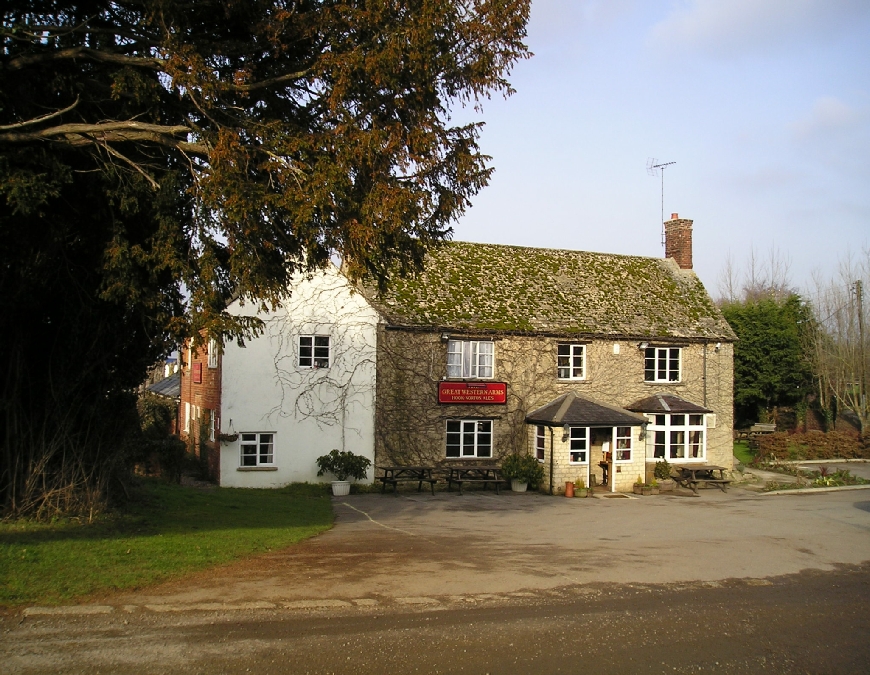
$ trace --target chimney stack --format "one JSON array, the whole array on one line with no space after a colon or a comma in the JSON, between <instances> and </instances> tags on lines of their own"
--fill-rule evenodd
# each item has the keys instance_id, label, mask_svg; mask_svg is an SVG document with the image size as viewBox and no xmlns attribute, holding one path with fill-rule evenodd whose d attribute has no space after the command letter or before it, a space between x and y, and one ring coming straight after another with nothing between
<instances>
[{"instance_id":1,"label":"chimney stack","mask_svg":"<svg viewBox=\"0 0 870 675\"><path fill-rule=\"evenodd\" d=\"M664 222L665 236L665 258L673 258L681 269L693 269L692 252L692 230L693 220L679 218L678 213L671 213L671 220Z\"/></svg>"}]
</instances>

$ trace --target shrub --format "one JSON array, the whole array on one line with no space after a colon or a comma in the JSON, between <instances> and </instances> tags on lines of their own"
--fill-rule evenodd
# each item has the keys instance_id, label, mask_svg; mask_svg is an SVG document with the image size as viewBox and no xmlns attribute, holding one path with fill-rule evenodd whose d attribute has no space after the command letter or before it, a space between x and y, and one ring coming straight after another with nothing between
<instances>
[{"instance_id":1,"label":"shrub","mask_svg":"<svg viewBox=\"0 0 870 675\"><path fill-rule=\"evenodd\" d=\"M511 454L504 459L502 463L501 470L504 477L511 480L516 480L528 482L534 489L543 480L544 474L544 469L537 459L528 454Z\"/></svg>"},{"instance_id":2,"label":"shrub","mask_svg":"<svg viewBox=\"0 0 870 675\"><path fill-rule=\"evenodd\" d=\"M755 461L766 462L777 460L841 459L850 458L870 458L870 449L863 446L860 438L841 432L830 432L810 431L805 433L791 434L780 432L758 437L756 441L758 449Z\"/></svg>"},{"instance_id":3,"label":"shrub","mask_svg":"<svg viewBox=\"0 0 870 675\"><path fill-rule=\"evenodd\" d=\"M670 479L671 475L671 467L666 459L662 459L657 461L654 469L654 478L661 480L666 480Z\"/></svg>"},{"instance_id":4,"label":"shrub","mask_svg":"<svg viewBox=\"0 0 870 675\"><path fill-rule=\"evenodd\" d=\"M325 473L332 473L338 481L345 481L351 478L361 480L366 478L367 471L372 462L364 456L356 455L349 451L340 451L334 448L329 454L318 457L316 461L319 470L317 475L321 477Z\"/></svg>"}]
</instances>

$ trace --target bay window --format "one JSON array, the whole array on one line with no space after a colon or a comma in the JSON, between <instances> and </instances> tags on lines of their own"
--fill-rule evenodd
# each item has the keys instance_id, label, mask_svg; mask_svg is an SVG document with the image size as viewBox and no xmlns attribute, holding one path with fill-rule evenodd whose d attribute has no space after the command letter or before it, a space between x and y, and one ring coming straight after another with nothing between
<instances>
[{"instance_id":1,"label":"bay window","mask_svg":"<svg viewBox=\"0 0 870 675\"><path fill-rule=\"evenodd\" d=\"M683 460L703 460L706 454L705 433L706 427L704 414L656 414L646 416L652 421L647 430L653 437L652 447L654 459Z\"/></svg>"}]
</instances>

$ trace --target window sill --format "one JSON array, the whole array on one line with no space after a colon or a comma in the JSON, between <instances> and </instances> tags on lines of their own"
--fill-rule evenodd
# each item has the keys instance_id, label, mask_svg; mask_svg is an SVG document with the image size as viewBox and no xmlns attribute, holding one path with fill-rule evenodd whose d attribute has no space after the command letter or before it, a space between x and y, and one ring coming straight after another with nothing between
<instances>
[{"instance_id":1,"label":"window sill","mask_svg":"<svg viewBox=\"0 0 870 675\"><path fill-rule=\"evenodd\" d=\"M237 467L236 471L243 471L241 472L252 471L277 471L279 467L275 466L258 466L256 467Z\"/></svg>"},{"instance_id":2,"label":"window sill","mask_svg":"<svg viewBox=\"0 0 870 675\"><path fill-rule=\"evenodd\" d=\"M656 386L669 385L679 385L686 384L682 381L648 381L644 380L643 384Z\"/></svg>"}]
</instances>

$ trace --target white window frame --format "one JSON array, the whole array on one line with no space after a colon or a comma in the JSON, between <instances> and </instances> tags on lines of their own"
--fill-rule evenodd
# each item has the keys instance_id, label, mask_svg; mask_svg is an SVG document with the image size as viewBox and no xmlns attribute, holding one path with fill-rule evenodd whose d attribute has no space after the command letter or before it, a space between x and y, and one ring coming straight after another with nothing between
<instances>
[{"instance_id":1,"label":"white window frame","mask_svg":"<svg viewBox=\"0 0 870 675\"><path fill-rule=\"evenodd\" d=\"M644 351L644 381L655 383L674 383L682 381L682 347L647 347Z\"/></svg>"},{"instance_id":2,"label":"white window frame","mask_svg":"<svg viewBox=\"0 0 870 675\"><path fill-rule=\"evenodd\" d=\"M446 419L445 457L452 459L471 459L482 458L491 459L493 455L494 439L494 425L491 419L458 419ZM458 454L450 454L451 446L458 448ZM480 442L488 436L488 444ZM480 453L485 451L485 455Z\"/></svg>"},{"instance_id":3,"label":"white window frame","mask_svg":"<svg viewBox=\"0 0 870 675\"><path fill-rule=\"evenodd\" d=\"M628 426L613 427L612 436L612 458L615 463L630 463L632 460L632 455L634 448L634 427Z\"/></svg>"},{"instance_id":4,"label":"white window frame","mask_svg":"<svg viewBox=\"0 0 870 675\"><path fill-rule=\"evenodd\" d=\"M264 466L275 466L274 451L275 432L270 431L268 432L240 432L240 445L239 464L240 468L248 468ZM253 453L245 454L245 448L255 448ZM245 463L246 458L252 458L254 463Z\"/></svg>"},{"instance_id":5,"label":"white window frame","mask_svg":"<svg viewBox=\"0 0 870 675\"><path fill-rule=\"evenodd\" d=\"M209 339L207 348L208 360L207 367L211 369L216 369L218 366L218 352L217 343L215 339Z\"/></svg>"},{"instance_id":6,"label":"white window frame","mask_svg":"<svg viewBox=\"0 0 870 675\"><path fill-rule=\"evenodd\" d=\"M537 460L542 463L545 461L546 445L546 427L543 425L537 425L535 432L535 455Z\"/></svg>"},{"instance_id":7,"label":"white window frame","mask_svg":"<svg viewBox=\"0 0 870 675\"><path fill-rule=\"evenodd\" d=\"M648 459L655 461L665 459L669 461L688 462L706 462L707 422L707 415L700 413L650 413L646 415L650 422L647 428L647 433L650 437ZM661 446L663 455L656 455L656 448ZM693 448L697 448L698 456L691 456ZM682 434L682 440L678 442L679 434ZM664 442L658 443L659 437ZM683 456L679 455L681 449Z\"/></svg>"},{"instance_id":8,"label":"white window frame","mask_svg":"<svg viewBox=\"0 0 870 675\"><path fill-rule=\"evenodd\" d=\"M495 375L495 345L494 341L474 340L463 340L449 339L448 344L447 377L455 379L493 379Z\"/></svg>"},{"instance_id":9,"label":"white window frame","mask_svg":"<svg viewBox=\"0 0 870 675\"><path fill-rule=\"evenodd\" d=\"M590 446L590 427L573 427L569 427L568 452L568 458L569 464L577 466L589 464ZM579 460L574 458L575 454L580 455L582 452L582 456Z\"/></svg>"},{"instance_id":10,"label":"white window frame","mask_svg":"<svg viewBox=\"0 0 870 675\"><path fill-rule=\"evenodd\" d=\"M559 343L557 346L557 379L562 380L586 380L586 345L573 343Z\"/></svg>"},{"instance_id":11,"label":"white window frame","mask_svg":"<svg viewBox=\"0 0 870 675\"><path fill-rule=\"evenodd\" d=\"M332 360L332 347L330 335L314 334L308 335L300 335L297 342L298 352L297 364L300 369L314 369L329 368ZM309 353L303 355L304 350Z\"/></svg>"},{"instance_id":12,"label":"white window frame","mask_svg":"<svg viewBox=\"0 0 870 675\"><path fill-rule=\"evenodd\" d=\"M190 432L191 410L191 406L190 402L185 402L184 413L184 421L183 430L186 434Z\"/></svg>"},{"instance_id":13,"label":"white window frame","mask_svg":"<svg viewBox=\"0 0 870 675\"><path fill-rule=\"evenodd\" d=\"M211 442L215 441L216 421L216 411L212 409L207 409L206 413L208 417L208 438Z\"/></svg>"}]
</instances>

